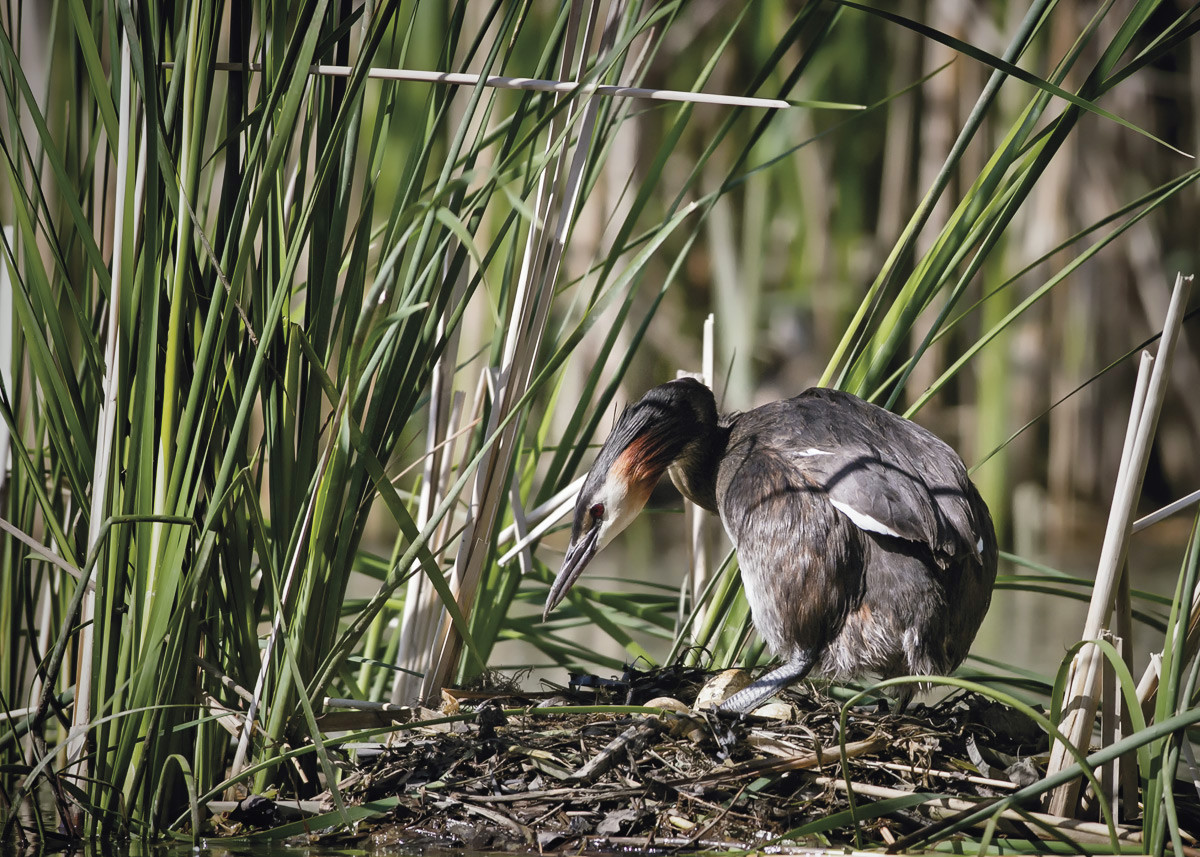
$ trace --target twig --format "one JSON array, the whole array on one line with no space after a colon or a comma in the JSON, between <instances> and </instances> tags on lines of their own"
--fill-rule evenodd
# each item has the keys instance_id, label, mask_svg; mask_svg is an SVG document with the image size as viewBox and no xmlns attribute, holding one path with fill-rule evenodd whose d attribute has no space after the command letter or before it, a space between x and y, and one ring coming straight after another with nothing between
<instances>
[{"instance_id":1,"label":"twig","mask_svg":"<svg viewBox=\"0 0 1200 857\"><path fill-rule=\"evenodd\" d=\"M633 753L639 752L644 746L668 728L668 723L662 718L651 715L640 720L629 727L613 740L599 753L570 775L570 781L590 783L610 768L619 754L627 749Z\"/></svg>"},{"instance_id":2,"label":"twig","mask_svg":"<svg viewBox=\"0 0 1200 857\"><path fill-rule=\"evenodd\" d=\"M1010 781L971 775L953 771L946 771L930 768L921 768L900 763L862 759L857 763L866 767L879 768L917 775L971 783L989 788L1011 790L1018 788L1017 784Z\"/></svg>"},{"instance_id":3,"label":"twig","mask_svg":"<svg viewBox=\"0 0 1200 857\"><path fill-rule=\"evenodd\" d=\"M342 698L325 697L323 702L324 708L328 709L332 708L365 711L373 711L405 713L411 716L415 713L415 709L409 706L383 702L358 700Z\"/></svg>"},{"instance_id":4,"label":"twig","mask_svg":"<svg viewBox=\"0 0 1200 857\"><path fill-rule=\"evenodd\" d=\"M622 798L631 798L645 795L645 789L617 785L601 784L595 784L585 787L555 788L505 794L487 794L473 795L471 799L479 802L498 803L523 802L563 798L577 799L591 795L598 800L610 801Z\"/></svg>"},{"instance_id":5,"label":"twig","mask_svg":"<svg viewBox=\"0 0 1200 857\"><path fill-rule=\"evenodd\" d=\"M732 812L734 806L736 806L742 795L745 791L749 787L750 783L746 783L724 806L719 807L710 820L698 831L691 838L693 846L701 840Z\"/></svg>"},{"instance_id":6,"label":"twig","mask_svg":"<svg viewBox=\"0 0 1200 857\"><path fill-rule=\"evenodd\" d=\"M840 753L835 749L826 750L818 749L811 753L798 754L791 758L759 760L724 769L719 769L693 781L707 783L718 782L750 776L765 776L819 767L823 765L837 763L841 757ZM853 758L873 752L887 746L889 742L887 738L877 735L862 741L848 742L845 746L847 758Z\"/></svg>"}]
</instances>

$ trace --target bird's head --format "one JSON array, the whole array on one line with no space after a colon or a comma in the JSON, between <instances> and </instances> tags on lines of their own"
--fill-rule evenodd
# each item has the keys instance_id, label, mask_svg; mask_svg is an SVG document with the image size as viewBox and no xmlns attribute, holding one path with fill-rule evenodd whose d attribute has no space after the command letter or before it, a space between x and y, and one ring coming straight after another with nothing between
<instances>
[{"instance_id":1,"label":"bird's head","mask_svg":"<svg viewBox=\"0 0 1200 857\"><path fill-rule=\"evenodd\" d=\"M592 558L639 514L664 471L703 430L704 426L717 424L714 399L707 387L691 378L683 378L651 389L637 402L625 408L597 457L576 500L570 544L546 602L543 619L560 603Z\"/></svg>"}]
</instances>

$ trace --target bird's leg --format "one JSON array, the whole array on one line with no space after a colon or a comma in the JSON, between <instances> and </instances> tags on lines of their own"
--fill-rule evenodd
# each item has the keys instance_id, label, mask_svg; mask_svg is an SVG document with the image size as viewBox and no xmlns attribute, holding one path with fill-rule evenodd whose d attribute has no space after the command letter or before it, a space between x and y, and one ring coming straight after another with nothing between
<instances>
[{"instance_id":1,"label":"bird's leg","mask_svg":"<svg viewBox=\"0 0 1200 857\"><path fill-rule=\"evenodd\" d=\"M781 690L805 677L813 666L814 658L811 653L805 652L759 678L747 687L725 700L719 707L719 711L738 714L744 714L752 711Z\"/></svg>"}]
</instances>

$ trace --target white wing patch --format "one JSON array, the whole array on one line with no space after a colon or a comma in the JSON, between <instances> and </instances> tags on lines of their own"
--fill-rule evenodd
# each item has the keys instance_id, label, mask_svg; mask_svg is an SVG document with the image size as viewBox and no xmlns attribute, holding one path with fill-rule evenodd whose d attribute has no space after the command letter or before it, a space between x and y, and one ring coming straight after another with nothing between
<instances>
[{"instance_id":1,"label":"white wing patch","mask_svg":"<svg viewBox=\"0 0 1200 857\"><path fill-rule=\"evenodd\" d=\"M808 457L828 455L833 455L831 451L822 450L815 448L810 448L803 451L796 451L794 454L801 457Z\"/></svg>"},{"instance_id":2,"label":"white wing patch","mask_svg":"<svg viewBox=\"0 0 1200 857\"><path fill-rule=\"evenodd\" d=\"M984 542L981 536L977 541L977 545L976 545L978 553L982 554L984 549Z\"/></svg>"},{"instance_id":3,"label":"white wing patch","mask_svg":"<svg viewBox=\"0 0 1200 857\"><path fill-rule=\"evenodd\" d=\"M859 528L866 531L879 533L899 538L903 538L900 534L883 523L868 515L853 508L844 502L830 499L831 504L850 519Z\"/></svg>"}]
</instances>

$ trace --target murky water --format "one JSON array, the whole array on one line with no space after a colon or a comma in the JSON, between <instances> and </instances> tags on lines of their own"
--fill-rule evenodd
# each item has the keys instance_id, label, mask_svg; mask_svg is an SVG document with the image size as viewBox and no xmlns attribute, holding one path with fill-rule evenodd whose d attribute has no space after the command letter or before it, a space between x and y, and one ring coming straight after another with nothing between
<instances>
[{"instance_id":1,"label":"murky water","mask_svg":"<svg viewBox=\"0 0 1200 857\"><path fill-rule=\"evenodd\" d=\"M468 849L450 849L443 846L427 846L419 844L397 844L391 839L378 847L360 844L344 847L307 847L269 843L246 844L203 838L195 848L186 842L163 844L150 844L137 840L125 842L86 842L68 850L62 842L31 843L29 848L16 847L10 844L0 848L2 857L40 857L47 854L62 854L80 857L346 857L350 855L394 855L398 857L479 857L484 853ZM44 817L53 818L53 805L43 807ZM0 827L6 819L0 812Z\"/></svg>"}]
</instances>

